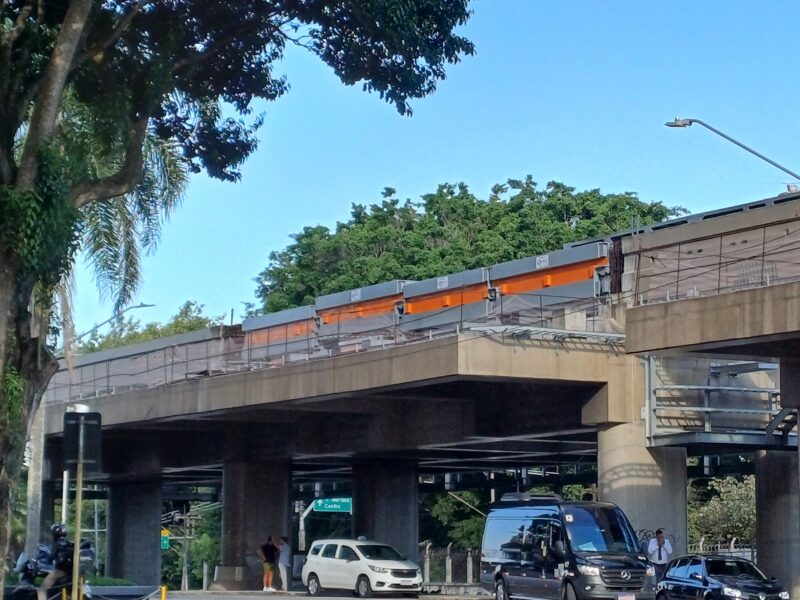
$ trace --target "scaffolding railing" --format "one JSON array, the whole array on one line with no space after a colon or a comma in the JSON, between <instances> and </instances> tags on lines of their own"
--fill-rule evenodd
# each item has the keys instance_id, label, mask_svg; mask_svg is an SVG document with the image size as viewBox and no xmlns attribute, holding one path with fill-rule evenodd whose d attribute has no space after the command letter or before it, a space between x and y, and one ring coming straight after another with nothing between
<instances>
[{"instance_id":1,"label":"scaffolding railing","mask_svg":"<svg viewBox=\"0 0 800 600\"><path fill-rule=\"evenodd\" d=\"M534 340L545 340L555 343L582 343L590 345L620 346L625 340L601 316L604 299L548 296L544 299L536 294L518 294L531 297L526 311L504 312L501 301L482 319L463 320L459 318L461 307L446 308L453 316L452 322L426 329L414 329L413 321L398 322L388 326L352 333L339 333L319 335L310 332L294 337L286 335L278 342L253 345L247 335L239 331L223 333L218 337L187 343L169 345L132 354L117 354L105 360L92 361L92 355L82 356L79 364L69 370L65 365L52 379L44 397L46 403L56 404L131 392L203 378L324 360L344 355L403 346L460 335L485 336L522 343Z\"/></svg>"}]
</instances>

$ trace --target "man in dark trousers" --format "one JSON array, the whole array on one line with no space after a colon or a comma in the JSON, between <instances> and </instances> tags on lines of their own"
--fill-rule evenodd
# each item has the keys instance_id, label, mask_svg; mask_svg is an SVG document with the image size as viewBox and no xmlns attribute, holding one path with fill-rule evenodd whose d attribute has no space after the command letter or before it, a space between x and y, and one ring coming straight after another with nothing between
<instances>
[{"instance_id":1,"label":"man in dark trousers","mask_svg":"<svg viewBox=\"0 0 800 600\"><path fill-rule=\"evenodd\" d=\"M272 536L269 536L266 542L257 551L263 562L263 591L268 592L272 592L276 591L273 585L274 574L276 569L278 550L272 540Z\"/></svg>"}]
</instances>

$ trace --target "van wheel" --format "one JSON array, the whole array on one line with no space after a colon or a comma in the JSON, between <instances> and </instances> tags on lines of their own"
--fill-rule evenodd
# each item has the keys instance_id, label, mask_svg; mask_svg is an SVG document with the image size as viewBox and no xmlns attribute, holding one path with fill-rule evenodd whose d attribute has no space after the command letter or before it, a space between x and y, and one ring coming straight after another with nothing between
<instances>
[{"instance_id":1,"label":"van wheel","mask_svg":"<svg viewBox=\"0 0 800 600\"><path fill-rule=\"evenodd\" d=\"M318 577L314 574L310 574L308 578L307 588L309 596L315 596L319 595L322 589Z\"/></svg>"},{"instance_id":2,"label":"van wheel","mask_svg":"<svg viewBox=\"0 0 800 600\"><path fill-rule=\"evenodd\" d=\"M509 598L507 590L506 585L503 579L498 579L495 589L495 600L509 600Z\"/></svg>"},{"instance_id":3,"label":"van wheel","mask_svg":"<svg viewBox=\"0 0 800 600\"><path fill-rule=\"evenodd\" d=\"M564 589L563 600L577 600L577 596L574 588L571 583L567 583Z\"/></svg>"},{"instance_id":4,"label":"van wheel","mask_svg":"<svg viewBox=\"0 0 800 600\"><path fill-rule=\"evenodd\" d=\"M356 590L358 598L370 598L372 595L372 591L370 583L367 577L362 575L358 580L356 586Z\"/></svg>"}]
</instances>

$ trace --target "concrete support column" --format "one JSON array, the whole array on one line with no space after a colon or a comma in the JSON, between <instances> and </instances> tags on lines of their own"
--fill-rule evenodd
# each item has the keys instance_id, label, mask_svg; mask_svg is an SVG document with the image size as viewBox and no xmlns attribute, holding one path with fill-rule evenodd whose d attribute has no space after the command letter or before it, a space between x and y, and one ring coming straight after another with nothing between
<instances>
[{"instance_id":1,"label":"concrete support column","mask_svg":"<svg viewBox=\"0 0 800 600\"><path fill-rule=\"evenodd\" d=\"M222 567L218 568L214 578L216 589L261 589L262 563L256 552L269 536L291 536L291 465L287 462L274 461L262 462L248 462L236 460L225 462L223 475L222 548Z\"/></svg>"},{"instance_id":2,"label":"concrete support column","mask_svg":"<svg viewBox=\"0 0 800 600\"><path fill-rule=\"evenodd\" d=\"M756 529L757 563L767 576L775 576L787 590L797 590L800 583L800 540L797 535L800 530L800 521L798 508L798 457L795 452L761 451L756 454Z\"/></svg>"},{"instance_id":3,"label":"concrete support column","mask_svg":"<svg viewBox=\"0 0 800 600\"><path fill-rule=\"evenodd\" d=\"M161 578L161 560L160 537L162 506L161 485L157 480L109 484L107 527L106 576L128 579L138 585L159 585Z\"/></svg>"},{"instance_id":4,"label":"concrete support column","mask_svg":"<svg viewBox=\"0 0 800 600\"><path fill-rule=\"evenodd\" d=\"M417 562L419 534L418 497L418 476L415 464L406 462L383 462L379 464L353 465L353 536L361 535L392 545L411 560Z\"/></svg>"},{"instance_id":5,"label":"concrete support column","mask_svg":"<svg viewBox=\"0 0 800 600\"><path fill-rule=\"evenodd\" d=\"M644 421L604 426L598 431L598 483L600 500L614 502L625 512L636 531L665 528L668 535L674 536L673 556L678 556L687 551L687 506L686 451L681 448L646 448Z\"/></svg>"}]
</instances>

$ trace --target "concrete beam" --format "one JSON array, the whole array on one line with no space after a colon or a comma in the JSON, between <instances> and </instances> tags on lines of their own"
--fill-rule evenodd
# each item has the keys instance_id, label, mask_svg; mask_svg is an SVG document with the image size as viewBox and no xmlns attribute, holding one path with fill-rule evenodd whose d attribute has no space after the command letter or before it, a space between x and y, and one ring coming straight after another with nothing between
<instances>
[{"instance_id":1,"label":"concrete beam","mask_svg":"<svg viewBox=\"0 0 800 600\"><path fill-rule=\"evenodd\" d=\"M179 419L230 415L240 411L264 407L286 408L384 390L400 390L459 379L473 379L579 383L609 386L612 403L601 397L588 412L590 421L626 422L637 409L631 404L635 399L629 380L632 359L610 347L582 342L525 342L461 335L393 348L343 356L283 367L213 377L84 401L91 409L102 413L104 428L134 423L156 423ZM46 415L46 433L61 433L65 405L50 405Z\"/></svg>"},{"instance_id":2,"label":"concrete beam","mask_svg":"<svg viewBox=\"0 0 800 600\"><path fill-rule=\"evenodd\" d=\"M800 337L800 282L732 292L713 296L629 308L626 313L626 352L633 354L674 350L711 352L715 350L771 343L777 351L795 355L800 351L796 342L791 344L787 339Z\"/></svg>"}]
</instances>

